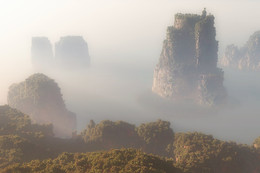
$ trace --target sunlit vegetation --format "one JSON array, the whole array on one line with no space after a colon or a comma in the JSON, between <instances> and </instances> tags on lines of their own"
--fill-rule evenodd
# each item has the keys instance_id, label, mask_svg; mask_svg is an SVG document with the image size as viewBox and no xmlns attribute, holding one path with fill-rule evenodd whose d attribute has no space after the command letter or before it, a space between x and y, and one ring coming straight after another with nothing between
<instances>
[{"instance_id":1,"label":"sunlit vegetation","mask_svg":"<svg viewBox=\"0 0 260 173\"><path fill-rule=\"evenodd\" d=\"M260 137L256 138L253 144L256 149L260 150Z\"/></svg>"},{"instance_id":2,"label":"sunlit vegetation","mask_svg":"<svg viewBox=\"0 0 260 173\"><path fill-rule=\"evenodd\" d=\"M28 78L23 82L11 85L9 89L8 98L8 103L13 107L18 108L22 108L26 105L28 104L37 106L42 107L48 106L51 103L47 102L50 100L49 97L54 98L56 99L52 100L59 106L65 109L65 107L60 90L56 82L43 74L39 73L33 75Z\"/></svg>"},{"instance_id":3,"label":"sunlit vegetation","mask_svg":"<svg viewBox=\"0 0 260 173\"><path fill-rule=\"evenodd\" d=\"M84 140L84 142L92 148L99 149L123 148L136 148L141 149L146 152L160 155L164 156L168 156L167 148L168 144L172 143L174 138L174 132L170 127L170 123L166 121L158 120L155 122L148 123L144 123L137 127L134 125L121 121L113 122L108 120L102 121L98 124L91 120L90 123L85 130L81 133L79 137Z\"/></svg>"},{"instance_id":4,"label":"sunlit vegetation","mask_svg":"<svg viewBox=\"0 0 260 173\"><path fill-rule=\"evenodd\" d=\"M0 106L0 169L4 172L91 172L95 173L104 172L137 173L141 172L146 173L171 173L176 172L199 173L255 173L260 172L260 154L257 149L260 139L256 139L253 146L241 145L231 142L222 141L214 138L213 136L195 132L193 133L174 133L168 121L157 120L156 122L144 123L138 126L121 121L114 122L107 120L96 123L92 120L85 129L79 134L70 139L61 139L53 136L52 125L41 125L33 124L28 116L8 106Z\"/></svg>"},{"instance_id":5,"label":"sunlit vegetation","mask_svg":"<svg viewBox=\"0 0 260 173\"><path fill-rule=\"evenodd\" d=\"M6 105L4 106L0 106L0 135L19 135L25 137L32 137L41 138L49 136L53 136L52 124L44 125L32 124L30 118L26 115L19 111L15 109L10 108L10 107Z\"/></svg>"},{"instance_id":6,"label":"sunlit vegetation","mask_svg":"<svg viewBox=\"0 0 260 173\"><path fill-rule=\"evenodd\" d=\"M42 145L47 138L53 138L52 125L42 125L32 124L30 118L22 113L18 111L7 106L0 106L0 168L12 163L25 161L29 161L33 159L47 157L51 154L48 152L46 147Z\"/></svg>"},{"instance_id":7,"label":"sunlit vegetation","mask_svg":"<svg viewBox=\"0 0 260 173\"><path fill-rule=\"evenodd\" d=\"M245 145L239 145L233 142L227 142L215 139L211 135L207 135L200 133L194 132L196 133L179 133L175 135L174 148L174 154L176 161L175 166L180 168L186 172L190 172L199 173L203 172L212 173L216 172L241 173L254 173L254 171L260 171L260 163L259 154L257 154L253 148Z\"/></svg>"},{"instance_id":8,"label":"sunlit vegetation","mask_svg":"<svg viewBox=\"0 0 260 173\"><path fill-rule=\"evenodd\" d=\"M130 124L126 122L120 121L114 122L107 120L103 121L102 120L99 124L95 124L94 121L90 121L90 123L86 129L81 133L80 137L84 139L85 143L92 146L99 147L99 149L106 149L115 148L130 147L139 148L141 145L141 141L135 130L135 125Z\"/></svg>"},{"instance_id":9,"label":"sunlit vegetation","mask_svg":"<svg viewBox=\"0 0 260 173\"><path fill-rule=\"evenodd\" d=\"M145 144L143 147L146 152L152 153L160 155L167 156L169 148L167 150L168 145L173 142L174 138L174 133L170 126L170 122L159 120L155 121L157 122L146 123L142 124L137 128L136 129L138 135L142 138L145 143Z\"/></svg>"},{"instance_id":10,"label":"sunlit vegetation","mask_svg":"<svg viewBox=\"0 0 260 173\"><path fill-rule=\"evenodd\" d=\"M180 171L173 166L173 162L150 154L146 154L138 150L132 149L115 149L105 152L79 153L74 154L68 153L64 153L60 155L56 158L52 160L51 159L42 161L35 160L28 163L23 164L19 164L13 165L5 169L3 172L60 172L83 172L96 173L100 172L105 173L164 173L176 173Z\"/></svg>"}]
</instances>

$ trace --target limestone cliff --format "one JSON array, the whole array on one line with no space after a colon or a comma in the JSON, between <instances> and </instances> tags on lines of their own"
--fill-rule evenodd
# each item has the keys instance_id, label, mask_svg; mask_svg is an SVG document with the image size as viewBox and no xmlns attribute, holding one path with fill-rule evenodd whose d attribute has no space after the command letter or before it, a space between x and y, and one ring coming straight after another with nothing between
<instances>
[{"instance_id":1,"label":"limestone cliff","mask_svg":"<svg viewBox=\"0 0 260 173\"><path fill-rule=\"evenodd\" d=\"M52 64L53 59L53 55L52 46L48 38L46 37L34 37L32 38L31 51L31 55L32 63L34 68L40 71L44 70Z\"/></svg>"},{"instance_id":2,"label":"limestone cliff","mask_svg":"<svg viewBox=\"0 0 260 173\"><path fill-rule=\"evenodd\" d=\"M258 139L257 137L253 143L254 148L258 149L260 152L260 137L258 137Z\"/></svg>"},{"instance_id":3,"label":"limestone cliff","mask_svg":"<svg viewBox=\"0 0 260 173\"><path fill-rule=\"evenodd\" d=\"M256 31L253 35L252 34L246 44L242 47L240 48L236 47L238 46L232 45L227 46L225 51L224 55L221 60L221 65L228 67L239 68L237 69L243 70L241 69L252 70L260 70L260 31Z\"/></svg>"},{"instance_id":4,"label":"limestone cliff","mask_svg":"<svg viewBox=\"0 0 260 173\"><path fill-rule=\"evenodd\" d=\"M206 10L204 10L202 15L186 14L176 14L175 17L174 26L169 26L167 30L166 38L163 43L163 47L159 61L154 71L154 77L152 91L161 96L177 100L178 99L190 99L195 101L196 103L209 105L222 103L226 96L225 88L223 86L223 71L217 67L218 53L218 43L215 38L216 34L216 30L214 26L214 15L207 15Z\"/></svg>"},{"instance_id":5,"label":"limestone cliff","mask_svg":"<svg viewBox=\"0 0 260 173\"><path fill-rule=\"evenodd\" d=\"M51 69L54 68L62 69L65 68L75 69L80 68L84 68L90 65L90 58L88 50L88 46L86 42L82 36L64 36L66 37L61 37L59 41L55 43L55 56L53 55L52 46L52 45L47 37L33 37L32 39L31 52L31 56L32 62L34 69L38 72L46 72Z\"/></svg>"},{"instance_id":6,"label":"limestone cliff","mask_svg":"<svg viewBox=\"0 0 260 173\"><path fill-rule=\"evenodd\" d=\"M42 74L38 73L31 76L24 81L20 83L11 85L9 89L8 96L8 104L12 107L18 109L27 114L28 114L35 123L44 124L52 123L54 127L54 132L56 136L65 137L71 137L72 133L76 127L76 115L73 113L67 110L65 105L61 94L60 89L55 81Z\"/></svg>"},{"instance_id":7,"label":"limestone cliff","mask_svg":"<svg viewBox=\"0 0 260 173\"><path fill-rule=\"evenodd\" d=\"M67 36L65 37L61 37L59 41L55 43L55 59L58 65L62 67L81 67L88 66L90 63L90 59L88 50L88 46L85 40L80 36Z\"/></svg>"}]
</instances>

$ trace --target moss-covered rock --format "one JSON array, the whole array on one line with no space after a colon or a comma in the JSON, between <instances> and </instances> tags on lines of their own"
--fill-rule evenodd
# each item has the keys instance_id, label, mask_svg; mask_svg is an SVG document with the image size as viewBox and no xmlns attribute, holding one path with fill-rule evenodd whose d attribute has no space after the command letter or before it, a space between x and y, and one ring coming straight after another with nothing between
<instances>
[{"instance_id":1,"label":"moss-covered rock","mask_svg":"<svg viewBox=\"0 0 260 173\"><path fill-rule=\"evenodd\" d=\"M154 71L154 77L152 90L160 96L176 100L191 100L195 103L203 105L217 105L224 102L226 98L226 92L223 84L224 74L222 70L217 67L218 55L218 41L216 41L216 30L214 26L214 15L207 15L206 10L204 10L202 15L190 14L176 14L175 17L174 26L168 27L166 39L163 43L163 46L159 61ZM207 83L207 85L202 86L203 83ZM213 86L216 84L217 87Z\"/></svg>"},{"instance_id":2,"label":"moss-covered rock","mask_svg":"<svg viewBox=\"0 0 260 173\"><path fill-rule=\"evenodd\" d=\"M29 77L24 81L17 84L14 84L10 86L8 94L8 104L12 107L18 109L27 114L31 117L32 121L41 124L47 124L52 123L54 128L54 132L56 136L70 137L72 133L76 127L76 118L75 114L67 110L64 102L62 96L60 89L57 83L53 80L41 73L37 73Z\"/></svg>"}]
</instances>

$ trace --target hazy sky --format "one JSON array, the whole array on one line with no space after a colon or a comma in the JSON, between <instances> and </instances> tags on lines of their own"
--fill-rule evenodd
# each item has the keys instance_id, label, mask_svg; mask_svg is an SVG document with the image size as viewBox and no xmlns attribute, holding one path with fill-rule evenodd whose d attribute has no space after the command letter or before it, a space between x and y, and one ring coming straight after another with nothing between
<instances>
[{"instance_id":1,"label":"hazy sky","mask_svg":"<svg viewBox=\"0 0 260 173\"><path fill-rule=\"evenodd\" d=\"M251 143L253 139L259 136L259 89L260 85L259 74L232 73L225 69L225 83L231 100L235 100L235 106L221 111L218 116L211 112L207 114L214 114L206 118L187 118L182 114L190 114L182 110L189 110L186 105L178 110L167 104L158 102L153 103L153 99L150 96L154 66L158 61L162 47L162 43L165 37L167 26L173 25L174 15L179 12L186 13L200 13L205 6L208 12L214 14L218 40L221 53L226 45L232 43L242 46L253 32L260 30L260 0L255 0L0 0L0 104L5 104L8 88L12 83L21 81L28 77L32 72L30 56L31 36L47 36L53 44L62 36L71 35L82 35L88 43L92 65L91 70L81 76L77 74L49 75L56 80L61 88L64 98L69 109L78 115L79 128L84 127L88 119L94 117L98 120L104 119L143 120L147 121L161 117L171 121L176 129L196 130L210 133L222 138L236 140L240 142ZM191 115L203 113L199 111L192 111ZM104 69L107 65L109 70Z\"/></svg>"},{"instance_id":2,"label":"hazy sky","mask_svg":"<svg viewBox=\"0 0 260 173\"><path fill-rule=\"evenodd\" d=\"M260 1L254 0L148 0L45 0L0 0L0 19L1 23L0 32L0 80L3 84L0 85L0 90L4 92L9 84L6 80L13 80L14 76L23 74L27 75L28 71L31 67L30 54L31 36L48 36L52 43L57 42L60 36L69 35L83 35L89 45L89 49L93 64L101 62L106 62L131 64L141 66L153 66L157 63L165 35L166 27L173 24L174 18L174 14L178 12L189 13L200 13L205 6L209 10L207 11L216 15L217 37L220 42L221 50L225 45L233 42L242 45L254 31L260 29L260 24L258 20L260 13L259 9ZM0 98L0 104L6 99Z\"/></svg>"},{"instance_id":3,"label":"hazy sky","mask_svg":"<svg viewBox=\"0 0 260 173\"><path fill-rule=\"evenodd\" d=\"M29 49L31 36L46 36L50 38L52 42L57 41L60 36L67 35L83 35L89 44L90 52L97 53L96 51L113 52L123 51L129 53L137 52L142 54L146 51L160 50L162 40L165 34L166 26L171 25L173 21L174 14L178 12L183 12L200 13L205 6L208 10L216 16L217 35L220 41L226 43L232 42L243 43L252 32L260 28L259 23L256 19L260 16L259 5L260 7L260 1L254 0L154 0L56 0L0 0L0 19L1 23L0 32L0 57L6 61L22 61L29 58Z\"/></svg>"}]
</instances>

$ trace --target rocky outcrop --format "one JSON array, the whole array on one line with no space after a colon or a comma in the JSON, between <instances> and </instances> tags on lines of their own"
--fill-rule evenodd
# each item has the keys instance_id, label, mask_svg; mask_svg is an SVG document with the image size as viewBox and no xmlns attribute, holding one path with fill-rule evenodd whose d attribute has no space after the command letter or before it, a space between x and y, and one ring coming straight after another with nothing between
<instances>
[{"instance_id":1,"label":"rocky outcrop","mask_svg":"<svg viewBox=\"0 0 260 173\"><path fill-rule=\"evenodd\" d=\"M224 55L221 60L221 65L227 67L237 68L241 70L243 69L248 70L260 70L260 31L257 31L252 35L244 46L240 48L234 45L231 45L227 46L225 51Z\"/></svg>"},{"instance_id":2,"label":"rocky outcrop","mask_svg":"<svg viewBox=\"0 0 260 173\"><path fill-rule=\"evenodd\" d=\"M62 137L71 137L72 133L76 127L76 115L73 113L67 110L63 100L62 95L60 89L55 81L42 74L38 73L31 76L24 81L20 83L11 85L9 89L8 96L8 104L12 107L20 110L25 113L29 115L32 120L36 123L41 124L47 124L52 123L54 127L54 135Z\"/></svg>"},{"instance_id":3,"label":"rocky outcrop","mask_svg":"<svg viewBox=\"0 0 260 173\"><path fill-rule=\"evenodd\" d=\"M255 148L259 150L260 150L260 137L258 137L258 139L257 137L253 143L254 148Z\"/></svg>"},{"instance_id":4,"label":"rocky outcrop","mask_svg":"<svg viewBox=\"0 0 260 173\"><path fill-rule=\"evenodd\" d=\"M53 55L52 46L48 38L46 37L34 37L32 38L31 51L31 55L32 63L34 68L41 71L45 69L51 65L53 60Z\"/></svg>"},{"instance_id":5,"label":"rocky outcrop","mask_svg":"<svg viewBox=\"0 0 260 173\"><path fill-rule=\"evenodd\" d=\"M217 68L218 52L218 43L215 38L216 32L214 25L214 15L207 15L206 10L204 10L202 15L184 14L176 14L175 17L174 26L169 26L167 30L166 38L163 43L163 47L159 61L154 71L154 77L152 91L161 96L177 100L178 99L190 99L200 104L210 105L222 103L226 96L225 88L223 86L224 73L221 69Z\"/></svg>"},{"instance_id":6,"label":"rocky outcrop","mask_svg":"<svg viewBox=\"0 0 260 173\"><path fill-rule=\"evenodd\" d=\"M55 43L55 58L58 65L64 67L75 67L88 66L90 63L90 59L88 51L88 46L83 37L79 36L67 36L65 37L61 37L59 41Z\"/></svg>"},{"instance_id":7,"label":"rocky outcrop","mask_svg":"<svg viewBox=\"0 0 260 173\"><path fill-rule=\"evenodd\" d=\"M55 55L54 57L52 49L52 45L50 42L47 37L32 37L31 54L32 62L34 69L38 72L46 72L52 68L56 68L61 69L65 68L66 69L70 68L71 69L84 68L89 66L90 64L90 58L88 50L88 46L86 42L82 36L68 36L64 37L61 37L59 41L55 43Z\"/></svg>"}]
</instances>

